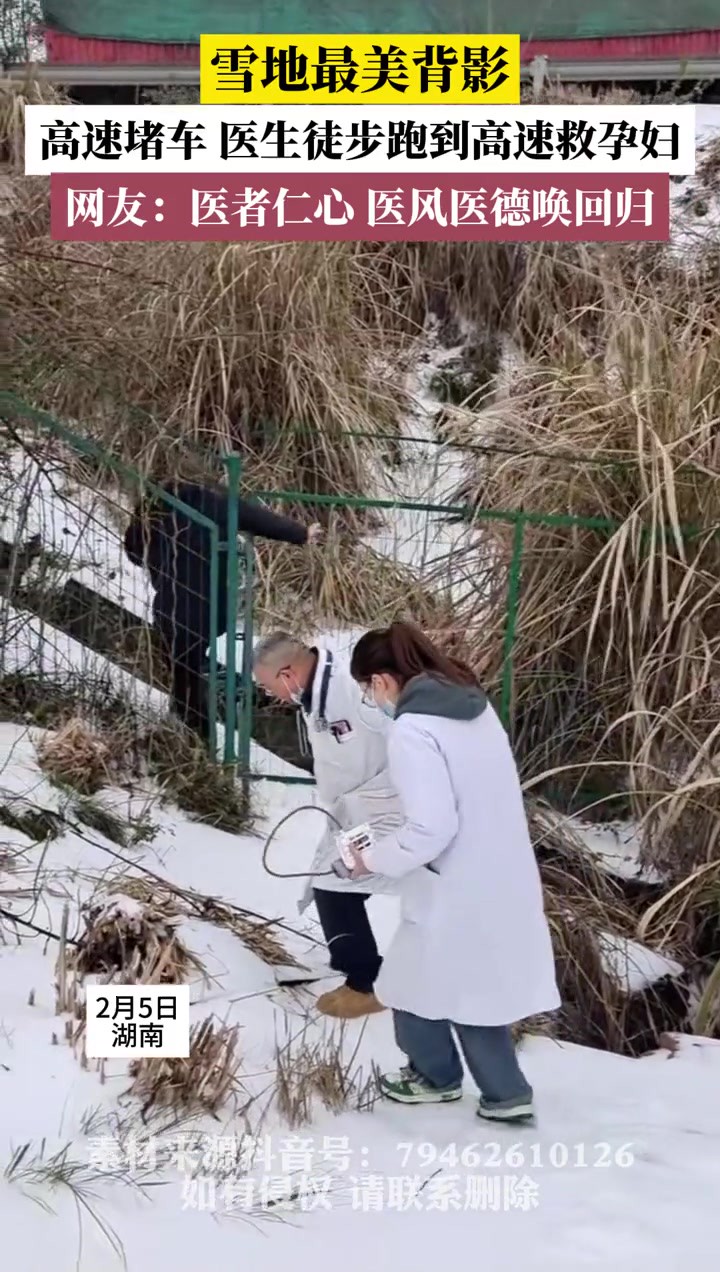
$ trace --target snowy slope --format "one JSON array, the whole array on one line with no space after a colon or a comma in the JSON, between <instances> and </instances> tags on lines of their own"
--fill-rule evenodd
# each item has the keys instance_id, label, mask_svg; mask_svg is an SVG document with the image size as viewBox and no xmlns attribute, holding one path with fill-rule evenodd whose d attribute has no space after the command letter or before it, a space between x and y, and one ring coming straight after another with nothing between
<instances>
[{"instance_id":1,"label":"snowy slope","mask_svg":"<svg viewBox=\"0 0 720 1272\"><path fill-rule=\"evenodd\" d=\"M245 1123L232 1115L167 1132L141 1127L133 1102L117 1103L129 1084L120 1063L107 1064L106 1079L82 1069L63 1039L63 1022L54 1015L54 945L36 936L0 946L0 1174L16 1148L31 1141L28 1161L46 1138L45 1156L67 1144L70 1159L87 1162L95 1176L93 1206L123 1242L129 1272L152 1272L162 1250L163 1265L184 1272L207 1266L225 1272L256 1262L264 1269L365 1272L369 1258L377 1269L431 1268L468 1247L489 1272L600 1269L609 1261L626 1272L648 1265L671 1272L698 1259L712 1235L720 1169L719 1047L697 1038L671 1058L633 1061L536 1038L526 1042L523 1061L537 1092L539 1128L525 1131L486 1127L476 1120L470 1087L461 1105L415 1110L378 1103L372 1112L317 1113L311 1126L292 1134L271 1102L276 1038L308 1028L319 1036L328 1029L314 1017L308 992L278 989L272 971L227 930L194 921L182 923L181 936L204 962L213 984L191 986L193 1020L210 1015L241 1027L242 1081L255 1100ZM261 871L259 838L226 835L186 821L171 810L154 808L157 835L147 848L132 851L132 859L165 877L297 926L294 904L302 882L272 880ZM0 1210L6 1266L25 1272L45 1263L56 1272L108 1272L121 1265L86 1214L79 1248L78 1213L71 1196L46 1184L0 1179ZM57 931L64 897L80 900L115 866L116 846L85 830L30 849L17 873L0 875L0 904L32 916L30 900L12 901L9 894L42 875L44 900L34 920ZM0 784L44 807L57 806L58 794L35 768L33 737L7 724L0 728L0 746L8 757ZM347 1029L346 1054L358 1048L353 1068L397 1064L390 1019L384 1015ZM141 1178L146 1196L111 1177L123 1159L113 1118L117 1114L146 1149L149 1135L160 1164ZM303 813L282 832L272 865L280 869L307 869L315 830ZM228 1144L248 1131L260 1136L261 1158L233 1188L228 1182ZM372 919L384 947L397 921L393 898L372 901ZM301 798L272 786L261 794L270 823ZM299 1194L290 1209L267 1208L267 1198L286 1195ZM300 934L287 940L300 956L310 947ZM23 1189L54 1208L47 1213Z\"/></svg>"},{"instance_id":2,"label":"snowy slope","mask_svg":"<svg viewBox=\"0 0 720 1272\"><path fill-rule=\"evenodd\" d=\"M48 447L48 454L36 453L37 438L29 453L19 451L9 457L2 485L3 514L0 529L8 541L24 541L37 534L41 537L44 550L58 555L59 563L52 580L60 588L69 576L141 618L149 618L152 593L147 573L129 563L122 549L122 537L131 509L119 500L113 501L69 481L60 461Z\"/></svg>"}]
</instances>

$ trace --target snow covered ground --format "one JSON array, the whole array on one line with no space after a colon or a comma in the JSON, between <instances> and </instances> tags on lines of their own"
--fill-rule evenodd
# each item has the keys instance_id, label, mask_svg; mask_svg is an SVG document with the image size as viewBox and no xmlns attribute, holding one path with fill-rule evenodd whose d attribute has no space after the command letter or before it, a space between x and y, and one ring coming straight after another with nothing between
<instances>
[{"instance_id":1,"label":"snow covered ground","mask_svg":"<svg viewBox=\"0 0 720 1272\"><path fill-rule=\"evenodd\" d=\"M716 238L720 232L720 167L715 166L715 171L703 182L702 173L711 148L715 148L720 140L720 105L696 106L696 173L694 177L681 177L671 182L671 250L691 262L693 249L710 237Z\"/></svg>"},{"instance_id":2,"label":"snow covered ground","mask_svg":"<svg viewBox=\"0 0 720 1272\"><path fill-rule=\"evenodd\" d=\"M92 1063L85 1071L64 1039L64 1021L55 1015L55 944L37 936L8 937L0 952L0 1175L24 1144L26 1168L66 1147L68 1162L85 1164L92 1183L91 1207L122 1243L129 1272L148 1272L162 1261L176 1272L210 1266L221 1272L254 1263L265 1269L357 1270L432 1266L467 1253L492 1272L597 1269L612 1265L629 1272L646 1265L668 1272L700 1260L714 1232L714 1203L720 1184L720 1045L701 1039L683 1039L679 1051L634 1061L533 1037L523 1047L523 1062L537 1092L538 1128L520 1131L483 1125L475 1118L471 1087L460 1105L417 1109L378 1104L371 1111L317 1112L311 1125L291 1132L273 1101L276 1040L308 1029L310 1037L328 1036L307 991L278 989L273 972L227 930L194 920L181 923L180 934L214 979L191 985L191 1016L240 1025L242 1101L255 1097L244 1120L229 1107L219 1121L202 1120L171 1129L140 1123L135 1101L121 1098L129 1084L122 1062L107 1063L103 1082ZM299 928L288 944L297 955L322 959L301 933L294 908L301 882L270 879L261 869L259 836L234 837L187 821L171 809L154 808L153 842L123 855L177 884L222 898ZM44 1262L56 1272L108 1272L121 1265L105 1237L64 1186L21 1171L0 1181L0 1214L7 1267L25 1272ZM115 892L116 847L96 832L81 830L31 848L13 873L0 872L0 904L57 932L64 900L86 900L101 875ZM20 794L38 807L57 808L60 797L36 768L33 737L19 727L0 725L2 802ZM344 1046L355 1070L398 1063L388 1016L349 1026ZM272 866L293 871L308 866L316 829L304 812L281 833ZM258 791L270 824L303 797L277 786ZM385 947L396 922L395 901L380 896L371 902L373 923ZM11 894L31 888L43 880L41 907ZM136 1189L116 1178L121 1167L135 1170ZM128 795L117 791L106 796L116 809ZM7 834L13 850L24 845L21 834ZM253 1165L246 1160L253 1140L260 1154Z\"/></svg>"},{"instance_id":3,"label":"snow covered ground","mask_svg":"<svg viewBox=\"0 0 720 1272\"><path fill-rule=\"evenodd\" d=\"M395 469L376 465L369 493L371 497L407 503L442 505L452 505L464 474L464 455L457 447L439 445L433 422L442 405L434 390L434 380L461 355L471 333L465 331L456 347L443 347L437 338L437 321L430 319L427 326L425 347L406 379L410 405L402 432L403 441L400 446L401 465ZM465 593L470 583L458 562L458 550L467 539L467 527L447 523L441 514L400 509L387 518L382 530L367 541L379 553L411 569L418 578L437 587L447 586L451 596Z\"/></svg>"},{"instance_id":4,"label":"snow covered ground","mask_svg":"<svg viewBox=\"0 0 720 1272\"><path fill-rule=\"evenodd\" d=\"M48 582L59 587L70 577L141 618L150 617L152 591L146 572L132 565L123 553L122 538L131 510L128 503L110 500L75 482L70 482L60 460L48 446L46 454L38 446L38 437L29 438L29 453L18 451L6 461L3 472L1 534L8 542L25 541L39 534L45 552L53 555L58 561Z\"/></svg>"}]
</instances>

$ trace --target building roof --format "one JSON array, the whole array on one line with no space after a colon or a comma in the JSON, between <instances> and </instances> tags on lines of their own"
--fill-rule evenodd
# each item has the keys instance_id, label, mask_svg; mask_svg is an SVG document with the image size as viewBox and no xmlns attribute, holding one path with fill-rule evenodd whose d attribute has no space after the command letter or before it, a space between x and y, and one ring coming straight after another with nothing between
<instances>
[{"instance_id":1,"label":"building roof","mask_svg":"<svg viewBox=\"0 0 720 1272\"><path fill-rule=\"evenodd\" d=\"M674 0L588 0L581 6L574 0L506 0L494 7L478 2L475 17L471 0L416 0L347 0L342 6L331 0L220 0L92 0L42 0L45 24L57 31L95 39L173 45L198 44L200 34L223 34L240 31L263 34L287 31L295 33L372 32L381 30L434 33L440 21L448 32L472 26L490 34L494 31L518 33L526 40L576 40L643 36L717 29L720 25L720 0L686 0L681 6ZM493 9L496 17L489 20L486 14Z\"/></svg>"}]
</instances>

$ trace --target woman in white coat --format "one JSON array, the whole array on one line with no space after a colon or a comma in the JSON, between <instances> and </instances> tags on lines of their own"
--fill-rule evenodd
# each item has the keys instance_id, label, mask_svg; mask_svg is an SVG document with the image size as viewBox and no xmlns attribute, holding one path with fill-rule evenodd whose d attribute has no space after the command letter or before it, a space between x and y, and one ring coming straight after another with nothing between
<instances>
[{"instance_id":1,"label":"woman in white coat","mask_svg":"<svg viewBox=\"0 0 720 1272\"><path fill-rule=\"evenodd\" d=\"M409 1063L400 1073L381 1078L385 1096L408 1104L461 1098L463 1069L454 1034L480 1091L478 1115L507 1122L533 1117L533 1092L518 1063L510 1026L519 1020L560 1006L550 934L544 911L541 881L529 833L518 774L506 732L470 669L444 655L411 624L395 623L389 629L368 632L354 648L350 669L368 701L393 718L388 747L391 780L399 795L405 817L401 826L355 855L354 878L386 877L400 882L402 918L375 985L378 999L393 1010L396 1038Z\"/></svg>"}]
</instances>

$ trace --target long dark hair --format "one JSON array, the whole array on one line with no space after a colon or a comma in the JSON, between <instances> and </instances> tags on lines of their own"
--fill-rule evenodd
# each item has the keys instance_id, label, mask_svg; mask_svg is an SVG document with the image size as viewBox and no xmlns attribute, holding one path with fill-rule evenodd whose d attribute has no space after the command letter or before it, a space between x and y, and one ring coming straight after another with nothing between
<instances>
[{"instance_id":1,"label":"long dark hair","mask_svg":"<svg viewBox=\"0 0 720 1272\"><path fill-rule=\"evenodd\" d=\"M367 684L373 675L387 673L393 675L403 686L414 677L425 674L465 687L478 687L477 677L466 664L445 654L418 628L409 622L397 621L385 629L371 630L364 634L354 647L350 665L351 674L356 681Z\"/></svg>"}]
</instances>

